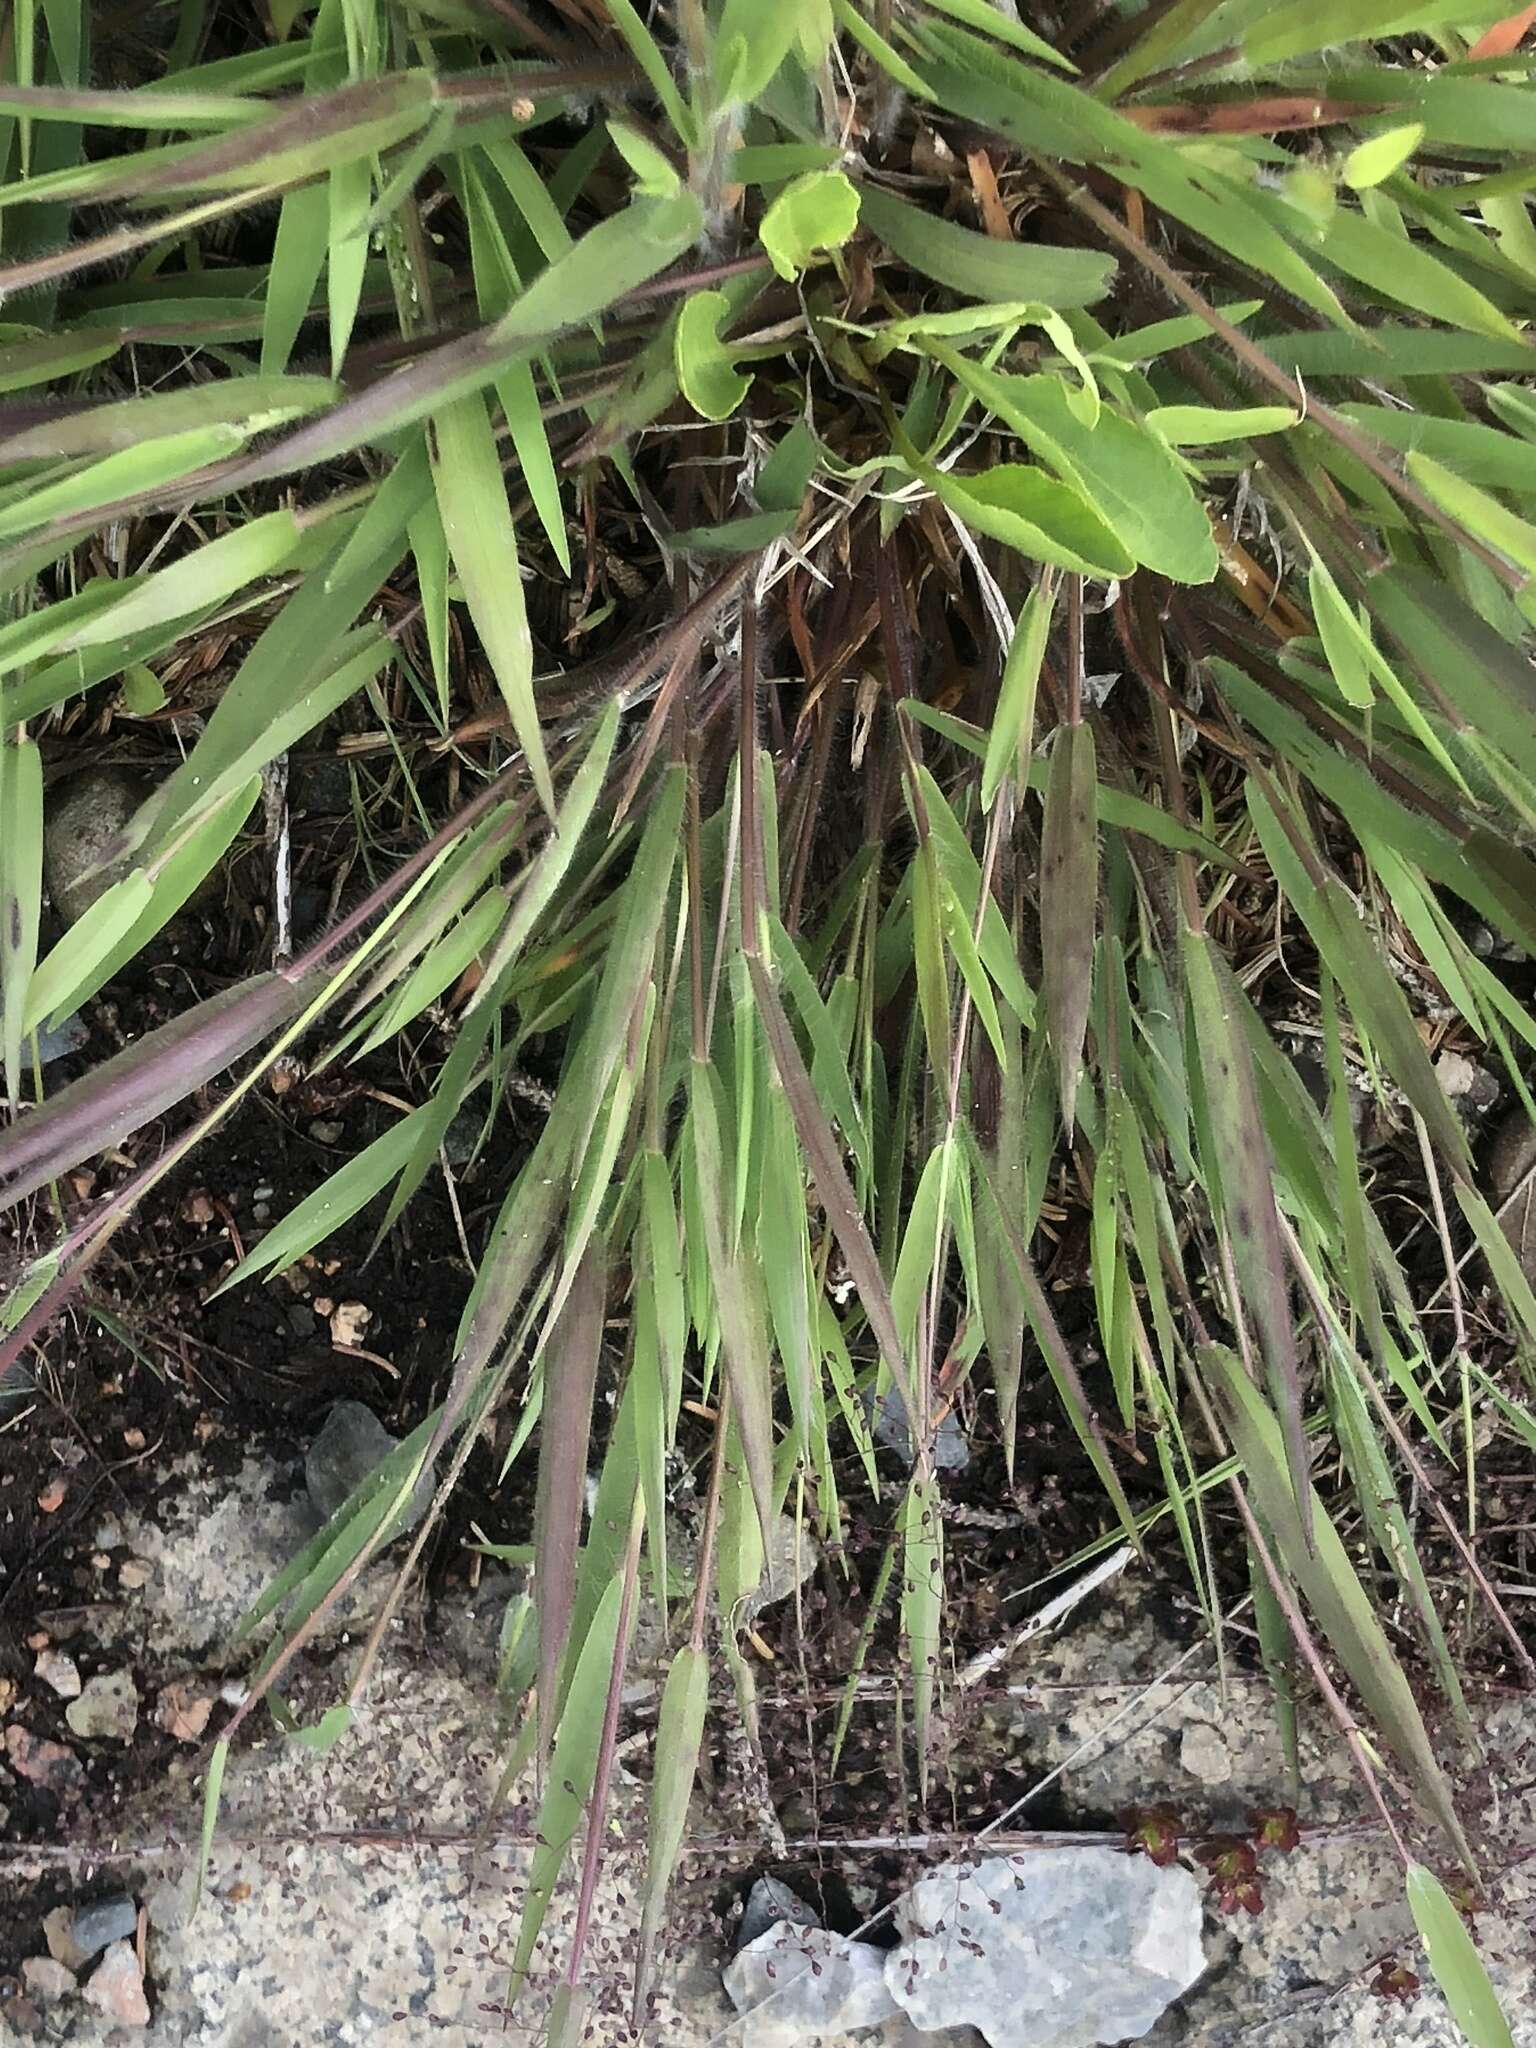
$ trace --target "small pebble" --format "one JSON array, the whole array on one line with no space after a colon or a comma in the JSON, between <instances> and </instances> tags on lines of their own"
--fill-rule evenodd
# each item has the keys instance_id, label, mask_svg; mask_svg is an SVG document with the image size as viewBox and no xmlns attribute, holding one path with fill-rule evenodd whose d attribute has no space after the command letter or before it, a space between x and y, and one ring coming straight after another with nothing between
<instances>
[{"instance_id":1,"label":"small pebble","mask_svg":"<svg viewBox=\"0 0 1536 2048\"><path fill-rule=\"evenodd\" d=\"M150 2017L141 1970L132 1944L125 1939L116 1942L110 1947L85 1987L86 2000L120 2025L147 2026Z\"/></svg>"},{"instance_id":2,"label":"small pebble","mask_svg":"<svg viewBox=\"0 0 1536 2048\"><path fill-rule=\"evenodd\" d=\"M82 1788L85 1768L72 1751L64 1745L36 1736L21 1726L14 1724L5 1731L5 1750L11 1768L28 1781L64 1799Z\"/></svg>"},{"instance_id":3,"label":"small pebble","mask_svg":"<svg viewBox=\"0 0 1536 2048\"><path fill-rule=\"evenodd\" d=\"M72 1732L84 1740L111 1740L126 1742L131 1739L137 1724L139 1704L137 1690L129 1673L122 1672L100 1675L88 1681L79 1697L66 1708L65 1717Z\"/></svg>"},{"instance_id":4,"label":"small pebble","mask_svg":"<svg viewBox=\"0 0 1536 2048\"><path fill-rule=\"evenodd\" d=\"M43 1931L50 1958L72 1971L80 1969L90 1958L75 1942L73 1936L74 1908L66 1904L52 1909L43 1919Z\"/></svg>"},{"instance_id":5,"label":"small pebble","mask_svg":"<svg viewBox=\"0 0 1536 2048\"><path fill-rule=\"evenodd\" d=\"M82 1689L80 1674L73 1660L63 1653L50 1649L45 1649L37 1655L33 1672L60 1698L71 1700L78 1698Z\"/></svg>"},{"instance_id":6,"label":"small pebble","mask_svg":"<svg viewBox=\"0 0 1536 2048\"><path fill-rule=\"evenodd\" d=\"M129 1558L119 1569L119 1582L125 1588L131 1590L139 1590L148 1583L153 1573L153 1567L143 1559Z\"/></svg>"},{"instance_id":7,"label":"small pebble","mask_svg":"<svg viewBox=\"0 0 1536 2048\"><path fill-rule=\"evenodd\" d=\"M309 1135L317 1142L327 1145L338 1145L344 1134L344 1124L338 1120L315 1119L309 1126Z\"/></svg>"},{"instance_id":8,"label":"small pebble","mask_svg":"<svg viewBox=\"0 0 1536 2048\"><path fill-rule=\"evenodd\" d=\"M50 2001L66 1996L78 1989L73 1972L62 1962L50 1956L26 1958L21 1964L21 1976L28 1991L41 2000Z\"/></svg>"}]
</instances>

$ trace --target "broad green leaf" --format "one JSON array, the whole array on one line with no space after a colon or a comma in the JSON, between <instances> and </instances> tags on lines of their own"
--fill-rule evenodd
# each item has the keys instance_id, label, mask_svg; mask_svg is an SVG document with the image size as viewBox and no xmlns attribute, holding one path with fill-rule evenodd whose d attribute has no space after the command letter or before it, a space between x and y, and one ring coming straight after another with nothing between
<instances>
[{"instance_id":1,"label":"broad green leaf","mask_svg":"<svg viewBox=\"0 0 1536 2048\"><path fill-rule=\"evenodd\" d=\"M998 540L1028 558L1074 572L1102 578L1128 575L1136 561L1117 533L1100 517L1098 508L1074 485L1056 480L1040 468L1004 462L972 475L956 476L908 456L909 466L965 525Z\"/></svg>"},{"instance_id":2,"label":"broad green leaf","mask_svg":"<svg viewBox=\"0 0 1536 2048\"><path fill-rule=\"evenodd\" d=\"M1074 71L1076 67L1046 39L995 4L995 0L932 0L937 10L986 33L1030 56L1067 71Z\"/></svg>"},{"instance_id":3,"label":"broad green leaf","mask_svg":"<svg viewBox=\"0 0 1536 2048\"><path fill-rule=\"evenodd\" d=\"M680 310L674 338L678 382L687 400L702 417L717 421L727 419L737 410L750 387L750 379L734 369L730 350L719 336L719 325L730 309L724 292L704 291L691 294Z\"/></svg>"},{"instance_id":4,"label":"broad green leaf","mask_svg":"<svg viewBox=\"0 0 1536 2048\"><path fill-rule=\"evenodd\" d=\"M1020 614L1009 647L997 703L987 743L981 783L983 808L990 811L998 789L1017 763L1028 764L1032 750L1036 692L1052 618L1053 598L1049 583L1044 578L1034 586Z\"/></svg>"},{"instance_id":5,"label":"broad green leaf","mask_svg":"<svg viewBox=\"0 0 1536 2048\"><path fill-rule=\"evenodd\" d=\"M927 346L969 392L1018 433L1027 445L1074 486L1134 559L1179 581L1202 583L1214 579L1220 561L1207 516L1175 458L1159 440L1106 405L1091 430L1075 415L1061 379L1040 375L1019 377L988 370L935 341Z\"/></svg>"},{"instance_id":6,"label":"broad green leaf","mask_svg":"<svg viewBox=\"0 0 1536 2048\"><path fill-rule=\"evenodd\" d=\"M929 1153L913 1197L891 1284L892 1309L904 1344L911 1350L921 1308L939 1254L946 1220L948 1191L956 1168L952 1140L945 1138Z\"/></svg>"},{"instance_id":7,"label":"broad green leaf","mask_svg":"<svg viewBox=\"0 0 1536 2048\"><path fill-rule=\"evenodd\" d=\"M1201 41L1189 45L1189 55L1229 38L1223 15L1235 11L1243 57L1257 69L1347 41L1379 39L1403 32L1421 33L1451 22L1462 24L1488 22L1509 9L1495 0L1418 0L1418 4L1405 4L1405 0L1352 0L1342 11L1336 0L1249 0L1236 10L1222 10Z\"/></svg>"},{"instance_id":8,"label":"broad green leaf","mask_svg":"<svg viewBox=\"0 0 1536 2048\"><path fill-rule=\"evenodd\" d=\"M239 525L148 575L117 603L91 617L57 643L64 650L103 645L218 605L252 582L280 571L298 550L304 537L292 509L282 508Z\"/></svg>"},{"instance_id":9,"label":"broad green leaf","mask_svg":"<svg viewBox=\"0 0 1536 2048\"><path fill-rule=\"evenodd\" d=\"M153 887L148 877L137 870L113 884L87 908L38 965L30 984L23 1028L34 1031L47 1019L70 1009L92 981L101 962L115 952L123 936L134 927L150 902Z\"/></svg>"},{"instance_id":10,"label":"broad green leaf","mask_svg":"<svg viewBox=\"0 0 1536 2048\"><path fill-rule=\"evenodd\" d=\"M302 735L373 676L392 654L392 643L370 626L349 635L347 629L406 553L408 522L431 488L426 464L419 449L402 457L382 483L352 533L307 578L263 632L224 691L191 755L160 789L149 846L157 850L186 816L232 789Z\"/></svg>"},{"instance_id":11,"label":"broad green leaf","mask_svg":"<svg viewBox=\"0 0 1536 2048\"><path fill-rule=\"evenodd\" d=\"M1342 205L1335 211L1325 235L1314 246L1326 260L1387 297L1446 324L1500 339L1513 339L1520 333L1512 321L1485 295L1449 265L1405 237L1394 234ZM1277 201L1267 209L1277 225L1286 226L1284 201Z\"/></svg>"},{"instance_id":12,"label":"broad green leaf","mask_svg":"<svg viewBox=\"0 0 1536 2048\"><path fill-rule=\"evenodd\" d=\"M1001 996L1023 1024L1032 1024L1035 1011L1034 999L1020 967L1015 946L996 899L989 890L983 895L981 869L967 837L933 775L919 764L916 777L931 836L945 882L952 889L969 926L974 932L980 910L979 954Z\"/></svg>"},{"instance_id":13,"label":"broad green leaf","mask_svg":"<svg viewBox=\"0 0 1536 2048\"><path fill-rule=\"evenodd\" d=\"M1411 1863L1406 1874L1407 1898L1434 1976L1470 2048L1514 2048L1514 2038L1484 1964L1464 1920L1433 1873L1420 1863Z\"/></svg>"},{"instance_id":14,"label":"broad green leaf","mask_svg":"<svg viewBox=\"0 0 1536 2048\"><path fill-rule=\"evenodd\" d=\"M630 168L635 180L635 191L644 198L670 198L677 193L680 183L679 175L666 154L639 131L622 120L609 119L608 131L613 144Z\"/></svg>"},{"instance_id":15,"label":"broad green leaf","mask_svg":"<svg viewBox=\"0 0 1536 2048\"><path fill-rule=\"evenodd\" d=\"M860 186L860 218L898 258L921 274L971 298L991 302L1022 302L1059 310L1091 305L1105 296L1114 268L1114 258L1094 251L1037 243L1008 243L983 235L902 199L870 182Z\"/></svg>"},{"instance_id":16,"label":"broad green leaf","mask_svg":"<svg viewBox=\"0 0 1536 2048\"><path fill-rule=\"evenodd\" d=\"M658 1715L650 1798L650 1822L639 1953L636 1969L636 2008L641 2010L669 1886L686 1827L700 1753L709 1693L710 1661L705 1649L686 1646L674 1657L663 1691Z\"/></svg>"},{"instance_id":17,"label":"broad green leaf","mask_svg":"<svg viewBox=\"0 0 1536 2048\"><path fill-rule=\"evenodd\" d=\"M759 227L759 237L777 273L784 278L792 280L813 264L820 253L840 249L851 237L859 220L860 192L841 170L809 172L794 180L772 201Z\"/></svg>"},{"instance_id":18,"label":"broad green leaf","mask_svg":"<svg viewBox=\"0 0 1536 2048\"><path fill-rule=\"evenodd\" d=\"M0 344L0 395L77 374L113 357L121 346L115 334L105 336L97 332L41 334Z\"/></svg>"},{"instance_id":19,"label":"broad green leaf","mask_svg":"<svg viewBox=\"0 0 1536 2048\"><path fill-rule=\"evenodd\" d=\"M1146 417L1146 423L1168 446L1215 445L1289 430L1298 424L1301 416L1292 407L1278 406L1216 408L1187 405L1169 405L1153 409Z\"/></svg>"},{"instance_id":20,"label":"broad green leaf","mask_svg":"<svg viewBox=\"0 0 1536 2048\"><path fill-rule=\"evenodd\" d=\"M1415 451L1406 456L1406 469L1425 491L1468 531L1487 542L1530 575L1536 575L1536 528L1509 510L1491 494L1464 480L1426 454Z\"/></svg>"},{"instance_id":21,"label":"broad green leaf","mask_svg":"<svg viewBox=\"0 0 1536 2048\"><path fill-rule=\"evenodd\" d=\"M227 423L174 434L115 452L58 481L28 491L24 498L0 511L0 538L10 537L184 477L215 462L239 446L246 436L240 427Z\"/></svg>"},{"instance_id":22,"label":"broad green leaf","mask_svg":"<svg viewBox=\"0 0 1536 2048\"><path fill-rule=\"evenodd\" d=\"M435 944L431 945L386 1005L350 1057L359 1060L402 1029L459 979L469 965L486 950L507 917L506 897L496 887L485 892Z\"/></svg>"},{"instance_id":23,"label":"broad green leaf","mask_svg":"<svg viewBox=\"0 0 1536 2048\"><path fill-rule=\"evenodd\" d=\"M1370 189L1382 183L1412 157L1424 139L1425 127L1421 121L1394 126L1367 138L1354 146L1345 158L1340 174L1345 184L1356 190Z\"/></svg>"},{"instance_id":24,"label":"broad green leaf","mask_svg":"<svg viewBox=\"0 0 1536 2048\"><path fill-rule=\"evenodd\" d=\"M233 376L191 387L98 404L25 427L0 441L0 466L30 461L83 457L130 448L181 433L221 425L239 425L249 432L264 431L334 401L339 392L330 379L311 376Z\"/></svg>"},{"instance_id":25,"label":"broad green leaf","mask_svg":"<svg viewBox=\"0 0 1536 2048\"><path fill-rule=\"evenodd\" d=\"M287 192L282 199L264 302L261 336L261 369L271 375L285 369L314 298L325 256L330 194L324 182L317 182Z\"/></svg>"},{"instance_id":26,"label":"broad green leaf","mask_svg":"<svg viewBox=\"0 0 1536 2048\"><path fill-rule=\"evenodd\" d=\"M427 1104L389 1125L379 1137L349 1159L267 1231L213 1292L215 1296L256 1277L282 1270L339 1230L388 1184L404 1163L427 1112Z\"/></svg>"},{"instance_id":27,"label":"broad green leaf","mask_svg":"<svg viewBox=\"0 0 1536 2048\"><path fill-rule=\"evenodd\" d=\"M751 106L762 97L802 29L810 30L815 19L826 12L815 0L777 0L773 6L762 7L757 0L725 0L713 38L716 98L722 103Z\"/></svg>"},{"instance_id":28,"label":"broad green leaf","mask_svg":"<svg viewBox=\"0 0 1536 2048\"><path fill-rule=\"evenodd\" d=\"M1308 594L1314 619L1333 677L1345 702L1360 709L1369 709L1376 700L1371 678L1380 664L1367 632L1354 615L1325 565L1315 558L1309 573Z\"/></svg>"},{"instance_id":29,"label":"broad green leaf","mask_svg":"<svg viewBox=\"0 0 1536 2048\"><path fill-rule=\"evenodd\" d=\"M545 810L554 815L555 801L533 688L533 650L522 586L516 537L498 450L483 397L475 393L455 401L434 416L430 434L434 482L445 534L468 604Z\"/></svg>"}]
</instances>

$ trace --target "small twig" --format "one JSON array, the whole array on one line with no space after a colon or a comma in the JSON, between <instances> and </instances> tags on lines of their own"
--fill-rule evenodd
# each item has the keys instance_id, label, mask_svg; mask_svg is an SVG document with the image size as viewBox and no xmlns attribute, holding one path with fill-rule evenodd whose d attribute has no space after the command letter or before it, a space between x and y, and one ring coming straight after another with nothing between
<instances>
[{"instance_id":1,"label":"small twig","mask_svg":"<svg viewBox=\"0 0 1536 2048\"><path fill-rule=\"evenodd\" d=\"M973 1657L960 1671L957 1682L960 1689L969 1689L1031 1640L1054 1629L1090 1594L1122 1573L1136 1555L1130 1545L1121 1545L1033 1614L1011 1635Z\"/></svg>"}]
</instances>

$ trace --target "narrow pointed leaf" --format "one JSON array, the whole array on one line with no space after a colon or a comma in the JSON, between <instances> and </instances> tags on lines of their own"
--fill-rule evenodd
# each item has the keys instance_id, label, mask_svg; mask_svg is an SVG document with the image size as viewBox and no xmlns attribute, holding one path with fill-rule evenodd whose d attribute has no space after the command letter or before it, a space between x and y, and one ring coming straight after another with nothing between
<instances>
[{"instance_id":1,"label":"narrow pointed leaf","mask_svg":"<svg viewBox=\"0 0 1536 2048\"><path fill-rule=\"evenodd\" d=\"M1474 1863L1454 1808L1453 1795L1435 1756L1412 1685L1394 1656L1377 1616L1375 1602L1363 1587L1332 1520L1308 1485L1310 1530L1304 1528L1279 1424L1235 1355L1223 1346L1207 1345L1199 1352L1201 1368L1216 1395L1264 1520L1274 1536L1287 1572L1298 1584L1327 1641L1370 1708L1425 1805L1469 1867Z\"/></svg>"},{"instance_id":2,"label":"narrow pointed leaf","mask_svg":"<svg viewBox=\"0 0 1536 2048\"><path fill-rule=\"evenodd\" d=\"M602 1242L595 1233L589 1240L563 1308L543 1348L544 1384L533 1537L535 1553L534 1594L539 1633L538 1704L541 1749L547 1751L555 1719L558 1676L567 1645L575 1591L577 1550L585 1504L593 1400L606 1309L607 1263Z\"/></svg>"},{"instance_id":3,"label":"narrow pointed leaf","mask_svg":"<svg viewBox=\"0 0 1536 2048\"><path fill-rule=\"evenodd\" d=\"M1053 748L1041 840L1040 907L1043 991L1065 1130L1072 1133L1092 987L1099 858L1096 807L1096 756L1092 730L1085 723L1059 728Z\"/></svg>"},{"instance_id":4,"label":"narrow pointed leaf","mask_svg":"<svg viewBox=\"0 0 1536 2048\"><path fill-rule=\"evenodd\" d=\"M1254 1327L1275 1406L1282 1420L1298 1514L1305 1529L1311 1494L1302 1407L1299 1363L1287 1283L1287 1269L1275 1202L1272 1155L1261 1117L1251 1055L1236 1009L1237 996L1224 965L1205 935L1185 933L1185 960L1196 1041L1201 1056L1222 1204L1243 1296L1242 1307Z\"/></svg>"}]
</instances>

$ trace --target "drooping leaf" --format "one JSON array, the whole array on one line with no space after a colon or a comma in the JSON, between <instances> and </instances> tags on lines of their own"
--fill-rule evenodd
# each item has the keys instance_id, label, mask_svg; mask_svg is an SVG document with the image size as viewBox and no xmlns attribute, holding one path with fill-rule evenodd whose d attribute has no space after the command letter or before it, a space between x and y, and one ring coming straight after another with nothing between
<instances>
[{"instance_id":1,"label":"drooping leaf","mask_svg":"<svg viewBox=\"0 0 1536 2048\"><path fill-rule=\"evenodd\" d=\"M1469 1867L1473 1865L1448 1786L1429 1739L1415 1693L1389 1645L1372 1600L1363 1587L1334 1524L1306 1480L1309 1497L1305 1522L1296 1500L1280 1426L1234 1353L1215 1345L1202 1347L1199 1362L1218 1399L1266 1525L1273 1533L1288 1573L1299 1585L1328 1642L1370 1708L1425 1805Z\"/></svg>"}]
</instances>

